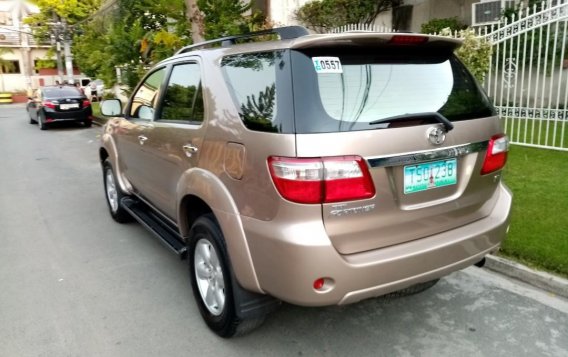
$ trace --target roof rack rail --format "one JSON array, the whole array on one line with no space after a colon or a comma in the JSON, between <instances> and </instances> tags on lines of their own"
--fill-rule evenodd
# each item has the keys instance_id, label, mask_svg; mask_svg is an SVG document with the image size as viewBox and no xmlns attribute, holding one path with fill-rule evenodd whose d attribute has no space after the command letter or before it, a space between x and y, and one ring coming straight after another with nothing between
<instances>
[{"instance_id":1,"label":"roof rack rail","mask_svg":"<svg viewBox=\"0 0 568 357\"><path fill-rule=\"evenodd\" d=\"M278 34L281 40L293 39L308 35L311 33L303 26L285 26L287 27L282 27L259 31L243 34L231 36L228 36L212 40L202 42L184 47L175 53L177 54L185 53L196 49L203 48L220 42L222 47L229 47L235 44L237 40L272 34Z\"/></svg>"}]
</instances>

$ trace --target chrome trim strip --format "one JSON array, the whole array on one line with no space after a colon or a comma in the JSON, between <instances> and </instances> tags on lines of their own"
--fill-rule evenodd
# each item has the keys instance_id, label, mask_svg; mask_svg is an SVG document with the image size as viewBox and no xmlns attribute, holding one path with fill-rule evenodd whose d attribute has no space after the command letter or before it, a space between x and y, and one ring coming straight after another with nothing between
<instances>
[{"instance_id":1,"label":"chrome trim strip","mask_svg":"<svg viewBox=\"0 0 568 357\"><path fill-rule=\"evenodd\" d=\"M366 159L370 167L387 167L411 164L416 163L441 159L454 158L467 155L468 154L485 150L488 146L489 141L484 141L482 142L472 143L468 144L425 151L404 154L400 154L395 156L382 156L367 158Z\"/></svg>"}]
</instances>

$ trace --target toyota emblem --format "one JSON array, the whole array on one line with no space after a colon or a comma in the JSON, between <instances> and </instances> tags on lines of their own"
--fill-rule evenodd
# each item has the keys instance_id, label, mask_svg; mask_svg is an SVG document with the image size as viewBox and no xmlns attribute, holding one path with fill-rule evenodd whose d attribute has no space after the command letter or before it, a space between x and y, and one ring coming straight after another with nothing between
<instances>
[{"instance_id":1,"label":"toyota emblem","mask_svg":"<svg viewBox=\"0 0 568 357\"><path fill-rule=\"evenodd\" d=\"M445 131L442 128L438 127L432 127L427 130L427 136L429 141L434 145L440 145L445 141L446 135Z\"/></svg>"}]
</instances>

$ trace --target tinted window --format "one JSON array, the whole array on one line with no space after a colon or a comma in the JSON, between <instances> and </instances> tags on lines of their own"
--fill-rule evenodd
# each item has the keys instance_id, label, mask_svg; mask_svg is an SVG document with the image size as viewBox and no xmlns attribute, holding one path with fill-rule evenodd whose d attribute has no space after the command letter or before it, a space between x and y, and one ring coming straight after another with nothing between
<instances>
[{"instance_id":1,"label":"tinted window","mask_svg":"<svg viewBox=\"0 0 568 357\"><path fill-rule=\"evenodd\" d=\"M306 133L363 130L392 127L401 124L392 122L373 125L368 123L381 119L396 116L432 112L438 112L453 121L484 117L494 115L494 110L488 99L462 64L449 53L433 54L407 50L398 53L392 49L384 50L380 53L358 53L354 51L300 52L292 51L297 131ZM313 59L322 56L335 57L341 62L342 71L315 71Z\"/></svg>"},{"instance_id":2,"label":"tinted window","mask_svg":"<svg viewBox=\"0 0 568 357\"><path fill-rule=\"evenodd\" d=\"M163 68L154 72L146 78L142 84L135 93L130 110L130 117L151 120L153 119L155 110L156 108L161 85L162 85L165 73L165 69Z\"/></svg>"},{"instance_id":3,"label":"tinted window","mask_svg":"<svg viewBox=\"0 0 568 357\"><path fill-rule=\"evenodd\" d=\"M203 122L204 113L204 109L201 85L201 79L199 65L194 63L180 65L174 66L165 92L162 109L161 118L167 120L175 120L199 122Z\"/></svg>"},{"instance_id":4,"label":"tinted window","mask_svg":"<svg viewBox=\"0 0 568 357\"><path fill-rule=\"evenodd\" d=\"M287 84L282 81L278 84L277 77L285 77L288 69L282 51L265 52L235 55L224 57L222 61L222 66L226 81L233 97L238 107L240 115L247 129L272 132L284 132L288 130L279 117L281 116L279 103L286 100L285 90L282 90ZM288 95L292 93L290 88Z\"/></svg>"},{"instance_id":5,"label":"tinted window","mask_svg":"<svg viewBox=\"0 0 568 357\"><path fill-rule=\"evenodd\" d=\"M78 88L70 86L62 86L60 87L46 87L42 89L43 96L47 98L56 98L75 97L82 96L81 92Z\"/></svg>"}]
</instances>

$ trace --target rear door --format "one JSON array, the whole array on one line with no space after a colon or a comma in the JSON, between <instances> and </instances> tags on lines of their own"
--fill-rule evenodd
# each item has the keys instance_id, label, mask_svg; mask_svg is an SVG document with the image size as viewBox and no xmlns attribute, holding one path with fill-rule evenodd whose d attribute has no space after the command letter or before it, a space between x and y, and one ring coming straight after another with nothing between
<instances>
[{"instance_id":1,"label":"rear door","mask_svg":"<svg viewBox=\"0 0 568 357\"><path fill-rule=\"evenodd\" d=\"M324 203L322 214L326 230L337 250L344 255L398 244L422 238L467 224L488 215L495 203L499 172L489 175L480 174L489 140L493 135L501 133L501 127L490 102L464 67L447 48L408 46L400 47L384 45L365 48L322 48L293 51L293 63L298 157L360 156L366 161L376 192L373 198L346 202ZM443 119L451 120L452 129L443 123Z\"/></svg>"}]
</instances>

